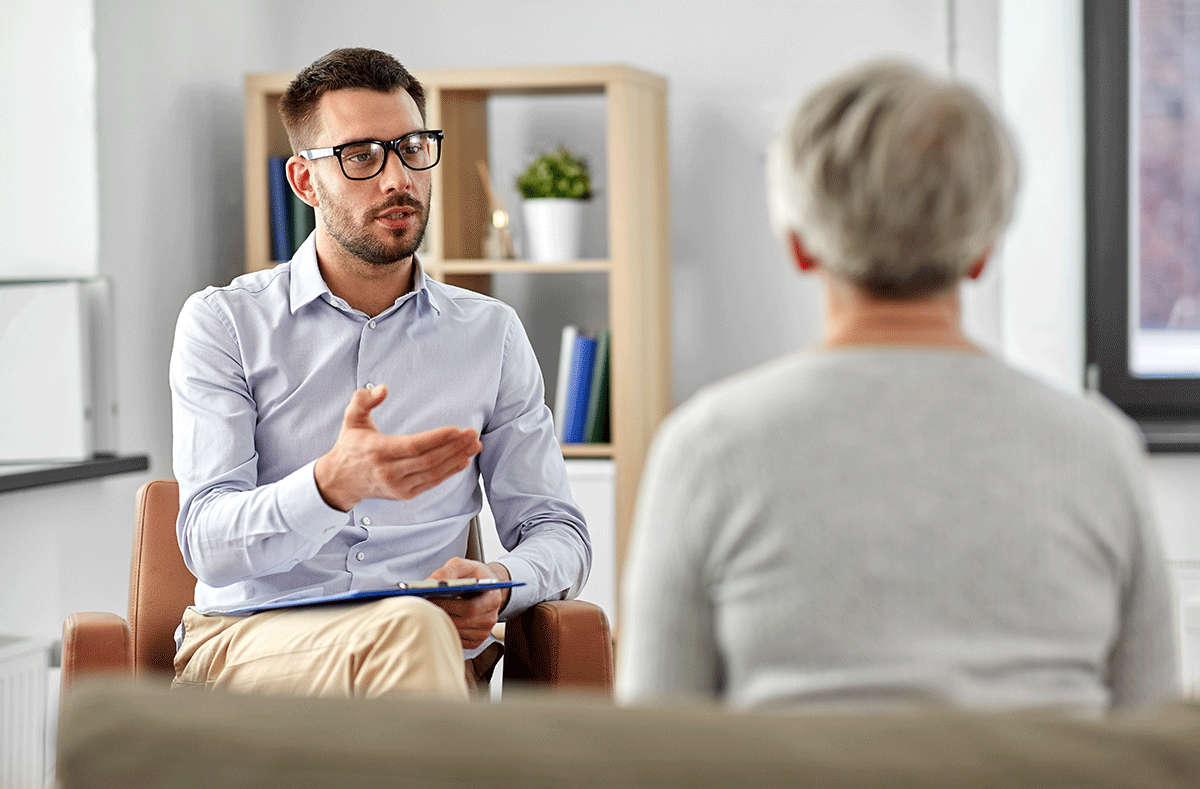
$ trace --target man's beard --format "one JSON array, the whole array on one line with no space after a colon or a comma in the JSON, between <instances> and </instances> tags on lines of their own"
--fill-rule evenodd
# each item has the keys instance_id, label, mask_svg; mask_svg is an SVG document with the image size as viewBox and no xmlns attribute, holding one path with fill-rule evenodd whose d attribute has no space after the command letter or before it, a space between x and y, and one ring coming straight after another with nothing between
<instances>
[{"instance_id":1,"label":"man's beard","mask_svg":"<svg viewBox=\"0 0 1200 789\"><path fill-rule=\"evenodd\" d=\"M414 254L420 246L427 226L431 191L426 194L424 203L407 193L398 195L364 213L362 224L357 224L352 221L348 210L328 198L320 186L315 184L321 204L322 218L329 236L346 251L367 263L374 265L389 265ZM396 207L406 207L414 209L414 224L407 229L392 231L393 245L381 241L370 232L370 227L375 218L387 209ZM405 234L412 234L408 239L404 239Z\"/></svg>"}]
</instances>

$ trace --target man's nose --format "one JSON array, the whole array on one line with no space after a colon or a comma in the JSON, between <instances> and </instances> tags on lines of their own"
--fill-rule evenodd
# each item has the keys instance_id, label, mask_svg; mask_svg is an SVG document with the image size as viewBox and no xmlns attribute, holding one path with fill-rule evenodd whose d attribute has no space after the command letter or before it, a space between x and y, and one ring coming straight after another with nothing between
<instances>
[{"instance_id":1,"label":"man's nose","mask_svg":"<svg viewBox=\"0 0 1200 789\"><path fill-rule=\"evenodd\" d=\"M385 153L386 158L383 170L378 177L381 181L380 186L385 191L405 191L411 181L412 171L404 165L398 153L394 150L388 149Z\"/></svg>"}]
</instances>

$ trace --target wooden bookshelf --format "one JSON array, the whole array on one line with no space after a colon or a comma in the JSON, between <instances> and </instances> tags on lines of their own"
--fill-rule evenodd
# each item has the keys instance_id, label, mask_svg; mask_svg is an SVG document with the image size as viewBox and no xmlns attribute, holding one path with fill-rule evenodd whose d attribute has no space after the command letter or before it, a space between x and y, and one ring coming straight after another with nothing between
<instances>
[{"instance_id":1,"label":"wooden bookshelf","mask_svg":"<svg viewBox=\"0 0 1200 789\"><path fill-rule=\"evenodd\" d=\"M604 278L606 286L611 347L611 444L564 444L565 458L611 458L615 463L615 530L618 579L626 555L638 482L653 434L672 405L670 351L667 117L665 79L636 69L619 66L521 67L413 71L426 88L428 127L447 131L442 161L433 172L433 203L422 261L431 277L489 293L495 276L513 273L546 278L585 271ZM484 259L483 250L489 207L475 162L488 160L489 99L494 96L549 96L586 95L602 97L605 105L606 189L601 199L607 200L607 258L554 264ZM271 267L267 157L291 154L276 105L293 74L267 73L246 76L245 198L247 271ZM547 349L538 350L545 372Z\"/></svg>"}]
</instances>

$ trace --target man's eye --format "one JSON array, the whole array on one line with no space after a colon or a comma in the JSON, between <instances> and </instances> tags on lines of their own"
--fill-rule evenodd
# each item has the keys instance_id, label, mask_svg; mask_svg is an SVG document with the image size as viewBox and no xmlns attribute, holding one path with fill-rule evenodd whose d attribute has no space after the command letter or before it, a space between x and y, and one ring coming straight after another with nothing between
<instances>
[{"instance_id":1,"label":"man's eye","mask_svg":"<svg viewBox=\"0 0 1200 789\"><path fill-rule=\"evenodd\" d=\"M377 145L367 144L356 144L342 149L342 161L346 163L358 165L370 163L381 155Z\"/></svg>"}]
</instances>

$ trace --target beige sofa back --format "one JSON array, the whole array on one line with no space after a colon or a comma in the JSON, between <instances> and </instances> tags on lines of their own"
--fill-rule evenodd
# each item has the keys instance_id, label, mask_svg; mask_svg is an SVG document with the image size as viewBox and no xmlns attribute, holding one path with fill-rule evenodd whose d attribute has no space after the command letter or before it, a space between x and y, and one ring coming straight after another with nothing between
<instances>
[{"instance_id":1,"label":"beige sofa back","mask_svg":"<svg viewBox=\"0 0 1200 789\"><path fill-rule=\"evenodd\" d=\"M1178 705L1144 718L1081 723L1042 713L979 715L948 711L863 716L736 714L705 708L618 708L590 697L531 697L497 703L449 704L418 699L378 701L247 697L170 692L160 687L113 684L79 686L65 699L61 717L59 778L62 789L201 787L323 787L462 787L471 789L565 787L804 787L874 789L1022 788L1157 789L1200 786L1200 705Z\"/></svg>"}]
</instances>

